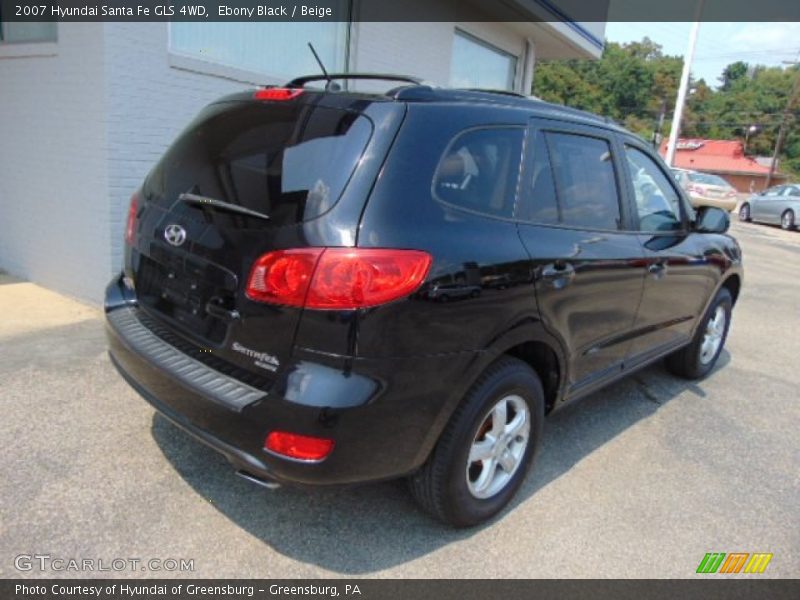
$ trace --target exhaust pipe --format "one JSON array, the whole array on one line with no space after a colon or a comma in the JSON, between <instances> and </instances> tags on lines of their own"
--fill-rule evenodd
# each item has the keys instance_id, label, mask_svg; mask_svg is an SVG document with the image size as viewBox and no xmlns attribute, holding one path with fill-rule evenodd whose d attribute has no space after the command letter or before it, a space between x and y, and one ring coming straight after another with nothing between
<instances>
[{"instance_id":1,"label":"exhaust pipe","mask_svg":"<svg viewBox=\"0 0 800 600\"><path fill-rule=\"evenodd\" d=\"M256 476L246 471L238 470L234 473L240 477L250 482L270 490L274 490L279 488L282 486L279 483L273 480L264 479Z\"/></svg>"}]
</instances>

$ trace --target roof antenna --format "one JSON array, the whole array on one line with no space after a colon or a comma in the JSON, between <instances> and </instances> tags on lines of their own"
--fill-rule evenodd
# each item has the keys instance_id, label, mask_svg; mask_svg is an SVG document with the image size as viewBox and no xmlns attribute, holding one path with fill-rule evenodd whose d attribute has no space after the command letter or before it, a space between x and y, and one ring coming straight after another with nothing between
<instances>
[{"instance_id":1,"label":"roof antenna","mask_svg":"<svg viewBox=\"0 0 800 600\"><path fill-rule=\"evenodd\" d=\"M308 41L308 45L313 55L328 83L326 85L326 91L339 91L340 87L332 81L333 80L327 71L324 65L315 49L312 44Z\"/></svg>"}]
</instances>

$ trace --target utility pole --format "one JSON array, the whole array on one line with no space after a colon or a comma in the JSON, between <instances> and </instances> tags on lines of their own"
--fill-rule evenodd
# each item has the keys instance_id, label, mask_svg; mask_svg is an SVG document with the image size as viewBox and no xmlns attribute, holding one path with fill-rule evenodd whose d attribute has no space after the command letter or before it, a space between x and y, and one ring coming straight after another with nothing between
<instances>
[{"instance_id":1,"label":"utility pole","mask_svg":"<svg viewBox=\"0 0 800 600\"><path fill-rule=\"evenodd\" d=\"M662 141L662 131L665 119L667 104L665 98L661 103L660 111L656 129L653 134L652 139L653 148L658 152Z\"/></svg>"},{"instance_id":2,"label":"utility pole","mask_svg":"<svg viewBox=\"0 0 800 600\"><path fill-rule=\"evenodd\" d=\"M798 68L795 78L794 84L782 116L781 124L779 130L774 151L765 185L765 190L771 186L781 149L784 141L789 120L794 103L800 91L800 68ZM798 61L783 61L785 64L796 65L800 64Z\"/></svg>"},{"instance_id":3,"label":"utility pole","mask_svg":"<svg viewBox=\"0 0 800 600\"><path fill-rule=\"evenodd\" d=\"M700 23L700 16L704 0L698 0L695 17L690 34L688 46L684 60L683 69L678 92L667 149L666 158L666 162L668 166L673 166L677 142L679 135L684 105L688 88L690 74Z\"/></svg>"}]
</instances>

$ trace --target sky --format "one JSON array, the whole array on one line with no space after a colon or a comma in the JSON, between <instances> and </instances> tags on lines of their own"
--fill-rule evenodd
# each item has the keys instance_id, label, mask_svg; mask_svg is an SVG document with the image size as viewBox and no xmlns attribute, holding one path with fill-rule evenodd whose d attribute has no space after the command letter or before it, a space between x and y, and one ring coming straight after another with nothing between
<instances>
[{"instance_id":1,"label":"sky","mask_svg":"<svg viewBox=\"0 0 800 600\"><path fill-rule=\"evenodd\" d=\"M794 22L731 23L703 22L700 26L691 73L696 80L702 78L712 87L718 86L721 73L728 64L740 60L748 63L775 66L781 65L782 60L800 60L800 23ZM691 24L687 22L608 22L606 28L606 40L623 43L640 40L646 36L662 46L665 54L683 56L687 49Z\"/></svg>"}]
</instances>

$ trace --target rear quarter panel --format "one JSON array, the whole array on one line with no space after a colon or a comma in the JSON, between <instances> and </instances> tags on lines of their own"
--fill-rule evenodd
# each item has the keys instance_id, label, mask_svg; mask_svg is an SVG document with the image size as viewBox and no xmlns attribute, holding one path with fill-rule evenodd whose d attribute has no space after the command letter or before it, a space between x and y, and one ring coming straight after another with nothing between
<instances>
[{"instance_id":1,"label":"rear quarter panel","mask_svg":"<svg viewBox=\"0 0 800 600\"><path fill-rule=\"evenodd\" d=\"M494 341L519 324L538 317L527 255L513 221L480 215L450 206L435 199L432 192L433 176L442 154L453 137L463 130L482 125L527 125L527 115L520 111L482 107L410 104L406 119L365 209L358 234L358 246L422 249L433 255L433 263L423 287L413 296L388 305L362 311L359 315L358 355L368 357L482 352L491 347ZM439 286L464 287L464 293L442 293Z\"/></svg>"}]
</instances>

